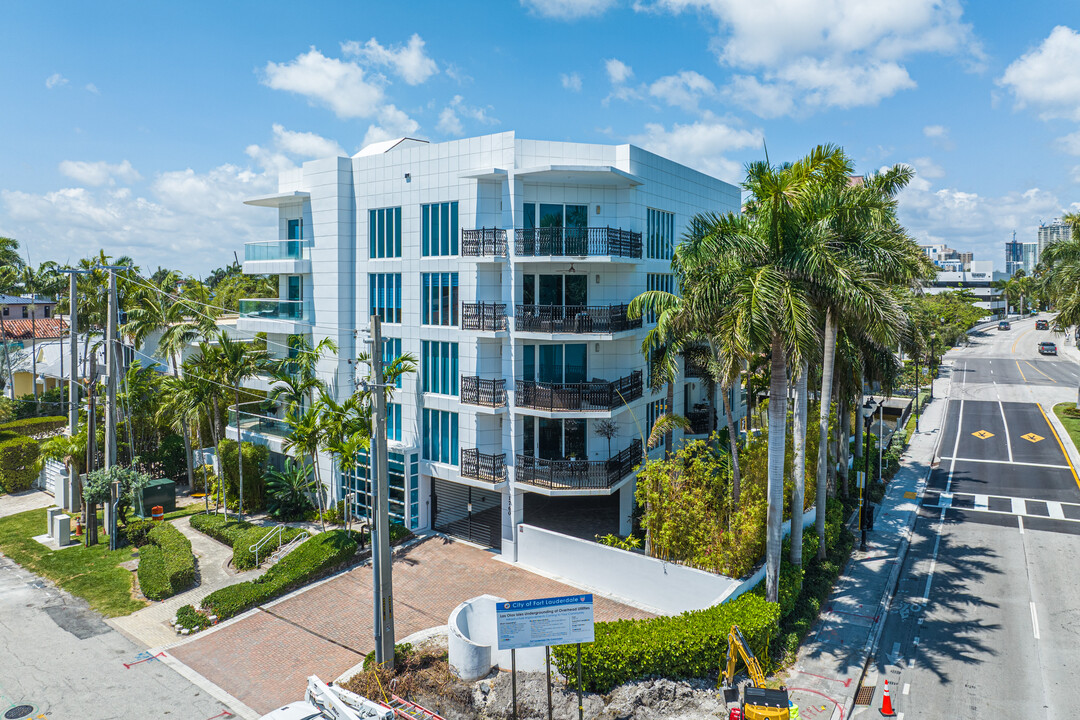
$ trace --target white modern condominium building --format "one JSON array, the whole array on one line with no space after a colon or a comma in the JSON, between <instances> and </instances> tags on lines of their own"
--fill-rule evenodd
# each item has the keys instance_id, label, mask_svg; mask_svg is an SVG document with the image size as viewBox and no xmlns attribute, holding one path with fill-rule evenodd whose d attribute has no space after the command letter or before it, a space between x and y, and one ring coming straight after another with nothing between
<instances>
[{"instance_id":1,"label":"white modern condominium building","mask_svg":"<svg viewBox=\"0 0 1080 720\"><path fill-rule=\"evenodd\" d=\"M645 289L673 289L670 261L674 245L695 213L739 211L739 188L635 147L526 140L508 132L435 144L405 138L368 146L354 156L321 159L280 175L278 193L246 202L278 210L279 238L246 245L244 273L280 275L280 299L242 301L238 331L267 333L268 348L284 356L292 335L333 339L340 351L318 369L340 400L353 393L370 316L381 317L386 359L408 352L418 360L418 373L404 376L389 408L391 515L413 529L433 528L512 554L519 522L586 536L631 530L636 465L653 419L664 413L668 389L651 393L641 345L650 322L627 318L627 304ZM708 423L705 383L687 368L674 387L674 412L689 417L701 435ZM257 407L232 414L252 439L280 452L287 426ZM341 474L326 457L320 463L330 496L336 500L356 489L356 511L366 515L367 469ZM743 415L743 398L736 388L731 396L736 417Z\"/></svg>"}]
</instances>

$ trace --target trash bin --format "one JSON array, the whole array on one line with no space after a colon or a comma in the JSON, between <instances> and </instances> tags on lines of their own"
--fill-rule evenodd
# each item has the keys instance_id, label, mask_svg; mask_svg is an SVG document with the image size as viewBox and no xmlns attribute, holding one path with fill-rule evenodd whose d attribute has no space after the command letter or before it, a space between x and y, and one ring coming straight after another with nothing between
<instances>
[{"instance_id":1,"label":"trash bin","mask_svg":"<svg viewBox=\"0 0 1080 720\"><path fill-rule=\"evenodd\" d=\"M171 512L176 510L176 494L175 481L163 478L150 481L143 489L136 515L144 518L151 517L152 509L156 506L161 506L164 512Z\"/></svg>"}]
</instances>

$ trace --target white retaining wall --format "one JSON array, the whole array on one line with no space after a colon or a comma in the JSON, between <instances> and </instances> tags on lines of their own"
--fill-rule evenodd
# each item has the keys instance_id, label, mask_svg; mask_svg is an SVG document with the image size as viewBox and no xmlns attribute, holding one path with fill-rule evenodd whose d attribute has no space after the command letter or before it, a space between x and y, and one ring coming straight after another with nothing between
<instances>
[{"instance_id":1,"label":"white retaining wall","mask_svg":"<svg viewBox=\"0 0 1080 720\"><path fill-rule=\"evenodd\" d=\"M658 614L673 615L690 610L699 610L733 599L754 586L764 577L764 565L745 579L740 580L649 557L639 553L622 550L521 523L518 527L517 564L528 570L559 579L569 584ZM812 526L816 517L816 508L812 508L803 515L803 527ZM790 521L784 525L784 536L790 532Z\"/></svg>"}]
</instances>

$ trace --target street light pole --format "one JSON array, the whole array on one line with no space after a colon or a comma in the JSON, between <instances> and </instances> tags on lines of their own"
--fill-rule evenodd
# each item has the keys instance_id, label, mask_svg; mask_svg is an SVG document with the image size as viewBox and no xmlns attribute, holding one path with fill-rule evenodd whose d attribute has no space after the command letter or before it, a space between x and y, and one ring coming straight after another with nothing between
<instances>
[{"instance_id":1,"label":"street light pole","mask_svg":"<svg viewBox=\"0 0 1080 720\"><path fill-rule=\"evenodd\" d=\"M860 551L866 552L867 547L866 540L869 506L870 455L869 450L870 428L873 415L873 398L868 398L863 408L863 417L865 429L864 451L864 466L865 470L860 495L860 528L861 534Z\"/></svg>"},{"instance_id":2,"label":"street light pole","mask_svg":"<svg viewBox=\"0 0 1080 720\"><path fill-rule=\"evenodd\" d=\"M393 615L393 599L391 557L389 547L389 537L387 453L387 415L383 368L383 345L381 333L381 318L374 314L371 319L371 363L373 378L373 403L374 415L372 424L374 432L371 470L369 481L374 491L374 507L372 511L372 548L375 634L375 660L378 665L394 668L395 633Z\"/></svg>"}]
</instances>

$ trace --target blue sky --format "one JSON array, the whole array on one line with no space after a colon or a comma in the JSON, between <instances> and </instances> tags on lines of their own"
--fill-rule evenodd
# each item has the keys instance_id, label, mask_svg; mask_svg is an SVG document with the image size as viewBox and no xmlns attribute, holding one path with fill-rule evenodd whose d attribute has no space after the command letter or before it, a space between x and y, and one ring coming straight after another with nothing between
<instances>
[{"instance_id":1,"label":"blue sky","mask_svg":"<svg viewBox=\"0 0 1080 720\"><path fill-rule=\"evenodd\" d=\"M437 141L510 129L527 138L637 144L736 183L746 162L761 157L763 140L773 161L794 159L823 141L843 145L862 171L908 162L919 175L901 199L902 220L920 241L945 242L1003 267L1003 242L1012 235L1033 241L1036 224L1080 207L1080 18L1075 2L1010 3L939 0L517 0L470 2L348 2L301 5L268 1L256 3L6 3L0 48L0 234L16 237L30 250L32 262L73 260L103 247L112 254L130 254L145 269L163 265L199 275L227 262L247 241L272 237L273 213L242 205L242 198L276 189L277 171L332 152L353 153L369 140L406 134Z\"/></svg>"}]
</instances>

